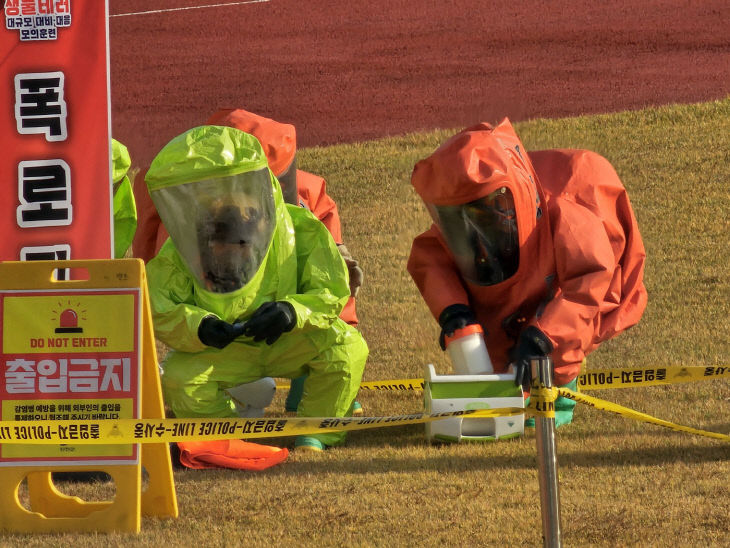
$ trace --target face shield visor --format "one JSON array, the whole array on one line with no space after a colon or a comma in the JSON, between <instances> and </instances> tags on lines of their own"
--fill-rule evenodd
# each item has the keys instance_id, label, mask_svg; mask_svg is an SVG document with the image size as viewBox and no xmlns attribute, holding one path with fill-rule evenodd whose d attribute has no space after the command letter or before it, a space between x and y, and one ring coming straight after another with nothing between
<instances>
[{"instance_id":1,"label":"face shield visor","mask_svg":"<svg viewBox=\"0 0 730 548\"><path fill-rule=\"evenodd\" d=\"M162 220L179 252L198 281L206 290L217 293L228 293L245 286L254 276L265 258L275 226L275 204L268 168L254 171L162 188L152 193L154 201Z\"/></svg>"},{"instance_id":2,"label":"face shield visor","mask_svg":"<svg viewBox=\"0 0 730 548\"><path fill-rule=\"evenodd\" d=\"M462 205L450 206L436 206L428 204L429 211L441 231L464 278L473 283L484 286L494 285L508 279L516 273L519 265L519 241L514 199L511 191L505 186L487 196Z\"/></svg>"}]
</instances>

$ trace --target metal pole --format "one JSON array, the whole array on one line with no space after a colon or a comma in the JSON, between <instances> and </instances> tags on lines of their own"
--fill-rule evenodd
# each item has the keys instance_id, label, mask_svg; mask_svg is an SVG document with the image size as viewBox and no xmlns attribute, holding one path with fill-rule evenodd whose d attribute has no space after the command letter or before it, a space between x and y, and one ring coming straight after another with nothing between
<instances>
[{"instance_id":1,"label":"metal pole","mask_svg":"<svg viewBox=\"0 0 730 548\"><path fill-rule=\"evenodd\" d=\"M535 420L541 507L543 532L543 546L550 548L557 548L561 546L561 527L560 504L555 433L555 419L536 415ZM538 378L541 383L548 388L552 387L552 360L548 357L541 357L531 359L532 379Z\"/></svg>"}]
</instances>

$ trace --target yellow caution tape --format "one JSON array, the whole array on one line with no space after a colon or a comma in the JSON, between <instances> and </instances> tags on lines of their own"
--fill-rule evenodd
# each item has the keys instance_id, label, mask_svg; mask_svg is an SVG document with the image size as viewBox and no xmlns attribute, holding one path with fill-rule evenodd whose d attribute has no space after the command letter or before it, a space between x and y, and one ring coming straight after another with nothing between
<instances>
[{"instance_id":1,"label":"yellow caution tape","mask_svg":"<svg viewBox=\"0 0 730 548\"><path fill-rule=\"evenodd\" d=\"M360 390L385 391L411 391L422 390L424 386L424 379L420 378L413 379L390 380L380 381L365 381L360 384ZM276 382L276 389L289 389L291 384L282 382Z\"/></svg>"},{"instance_id":2,"label":"yellow caution tape","mask_svg":"<svg viewBox=\"0 0 730 548\"><path fill-rule=\"evenodd\" d=\"M404 379L402 380L380 381L372 381L362 382L360 386L360 390L381 390L388 391L407 390L405 391L422 390L424 387L424 379Z\"/></svg>"},{"instance_id":3,"label":"yellow caution tape","mask_svg":"<svg viewBox=\"0 0 730 548\"><path fill-rule=\"evenodd\" d=\"M592 370L578 376L578 386L581 391L592 390L675 384L723 378L730 378L730 366L667 366L665 367L635 368L622 368L603 370ZM360 390L387 391L411 391L422 390L424 386L424 378L390 380L361 382ZM290 383L276 383L276 389L290 389Z\"/></svg>"},{"instance_id":4,"label":"yellow caution tape","mask_svg":"<svg viewBox=\"0 0 730 548\"><path fill-rule=\"evenodd\" d=\"M557 388L553 387L549 388L538 381L537 385L532 387L530 393L530 401L527 409L530 415L533 415L548 418L555 418L555 401L557 397Z\"/></svg>"},{"instance_id":5,"label":"yellow caution tape","mask_svg":"<svg viewBox=\"0 0 730 548\"><path fill-rule=\"evenodd\" d=\"M489 418L524 414L554 419L556 397L562 396L598 409L608 411L625 417L679 431L730 442L730 435L712 432L681 425L653 417L620 405L563 388L533 387L529 407L525 409L516 407L457 411L432 414L418 413L407 415L373 417L307 418L298 417L245 419L241 418L137 419L82 421L0 421L0 444L102 444L165 443L183 441L208 441L235 438L249 439L308 435L326 432L360 430L381 427L419 424L452 417L473 418Z\"/></svg>"},{"instance_id":6,"label":"yellow caution tape","mask_svg":"<svg viewBox=\"0 0 730 548\"><path fill-rule=\"evenodd\" d=\"M0 421L0 443L47 444L111 444L156 443L186 441L206 441L237 438L264 438L315 434L325 432L359 430L379 427L418 424L451 417L486 418L519 415L525 413L523 408L511 408L469 410L431 414L419 413L407 415L376 417L311 418L266 418L254 419L232 418L148 419L131 419L84 421Z\"/></svg>"},{"instance_id":7,"label":"yellow caution tape","mask_svg":"<svg viewBox=\"0 0 730 548\"><path fill-rule=\"evenodd\" d=\"M675 384L730 377L730 366L666 366L668 367L644 368L632 368L590 371L578 376L578 387L582 390L589 390Z\"/></svg>"},{"instance_id":8,"label":"yellow caution tape","mask_svg":"<svg viewBox=\"0 0 730 548\"><path fill-rule=\"evenodd\" d=\"M654 424L677 431L690 433L725 441L730 441L730 436L723 434L711 432L681 425L653 417L648 415L617 404L582 394L563 388L557 388L558 394L565 397L601 410L612 412L622 416L643 422Z\"/></svg>"}]
</instances>

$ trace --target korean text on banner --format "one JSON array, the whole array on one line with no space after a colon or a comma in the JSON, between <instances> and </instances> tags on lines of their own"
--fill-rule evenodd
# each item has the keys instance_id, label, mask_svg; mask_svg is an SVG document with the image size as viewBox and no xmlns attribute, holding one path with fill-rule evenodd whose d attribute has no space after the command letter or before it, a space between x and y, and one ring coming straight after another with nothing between
<instances>
[{"instance_id":1,"label":"korean text on banner","mask_svg":"<svg viewBox=\"0 0 730 548\"><path fill-rule=\"evenodd\" d=\"M108 75L107 2L103 0L4 0L4 23L0 29L0 146L3 153L0 162L0 234L0 260L108 259L112 257L111 218L109 82ZM61 272L57 276L62 280L67 273Z\"/></svg>"},{"instance_id":2,"label":"korean text on banner","mask_svg":"<svg viewBox=\"0 0 730 548\"><path fill-rule=\"evenodd\" d=\"M65 291L0 291L0 326L2 334L1 358L4 372L0 380L0 419L26 422L34 436L44 435L43 430L37 428L41 421L72 420L108 420L138 418L140 414L139 363L140 296L139 289L79 290L70 289ZM119 464L136 462L138 457L137 445L109 445L91 446L71 444L41 446L0 444L0 466L23 464ZM97 438L100 432L74 425L65 434L67 440Z\"/></svg>"}]
</instances>

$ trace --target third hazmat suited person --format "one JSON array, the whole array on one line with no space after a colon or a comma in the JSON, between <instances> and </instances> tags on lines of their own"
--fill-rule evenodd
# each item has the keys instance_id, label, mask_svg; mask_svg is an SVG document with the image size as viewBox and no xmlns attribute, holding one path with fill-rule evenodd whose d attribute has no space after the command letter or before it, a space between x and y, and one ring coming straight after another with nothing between
<instances>
[{"instance_id":1,"label":"third hazmat suited person","mask_svg":"<svg viewBox=\"0 0 730 548\"><path fill-rule=\"evenodd\" d=\"M358 331L337 317L350 296L347 268L328 230L306 209L285 204L278 181L269 169L264 151L256 138L232 127L201 126L185 132L166 145L152 163L145 177L151 196L170 237L147 267L156 337L172 348L163 364L162 384L166 401L177 417L226 417L238 414L229 390L268 377L294 378L308 374L298 412L300 416L333 417L350 415L359 386L368 352L366 343ZM344 432L297 437L295 447L318 450L344 442Z\"/></svg>"}]
</instances>

